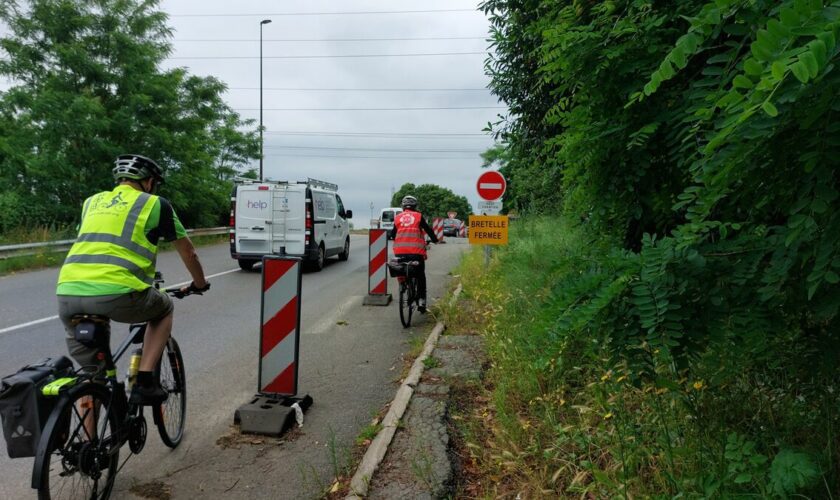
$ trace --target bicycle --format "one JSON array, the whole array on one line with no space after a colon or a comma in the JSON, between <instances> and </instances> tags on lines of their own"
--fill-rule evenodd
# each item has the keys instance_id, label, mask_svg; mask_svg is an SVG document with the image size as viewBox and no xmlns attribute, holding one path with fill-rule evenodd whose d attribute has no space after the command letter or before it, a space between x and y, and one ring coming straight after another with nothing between
<instances>
[{"instance_id":1,"label":"bicycle","mask_svg":"<svg viewBox=\"0 0 840 500\"><path fill-rule=\"evenodd\" d=\"M392 277L396 277L399 284L399 310L401 322L404 328L408 328L411 323L412 315L414 310L419 308L419 300L418 281L414 273L414 268L421 264L417 261L390 261L389 268Z\"/></svg>"},{"instance_id":2,"label":"bicycle","mask_svg":"<svg viewBox=\"0 0 840 500\"><path fill-rule=\"evenodd\" d=\"M38 499L69 498L105 499L109 497L117 474L133 454L140 454L146 442L147 428L142 406L129 403L124 382L117 379L116 363L131 345L142 345L147 324L143 323L129 325L129 333L112 356L106 333L99 336L100 330L96 329L95 341L104 362L101 367L81 367L73 376L59 379L45 386L42 391L45 396L54 396L58 398L46 422L37 450L33 466L32 487L38 490ZM184 432L187 391L183 358L177 341L170 336L154 373L168 394L167 399L162 403L151 406L154 423L164 444L173 449L180 444ZM168 294L179 299L197 292L174 288L164 290ZM107 325L110 318L80 315L76 318ZM118 468L120 448L127 442L131 453ZM154 285L158 290L163 282L162 276L157 272Z\"/></svg>"}]
</instances>

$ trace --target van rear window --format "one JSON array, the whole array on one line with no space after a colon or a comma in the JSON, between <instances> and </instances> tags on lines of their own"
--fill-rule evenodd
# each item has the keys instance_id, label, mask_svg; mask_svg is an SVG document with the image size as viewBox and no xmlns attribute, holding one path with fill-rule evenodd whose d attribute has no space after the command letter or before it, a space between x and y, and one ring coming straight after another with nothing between
<instances>
[{"instance_id":1,"label":"van rear window","mask_svg":"<svg viewBox=\"0 0 840 500\"><path fill-rule=\"evenodd\" d=\"M392 211L385 211L384 213L383 211L381 218L383 222L393 222L394 220L394 212Z\"/></svg>"}]
</instances>

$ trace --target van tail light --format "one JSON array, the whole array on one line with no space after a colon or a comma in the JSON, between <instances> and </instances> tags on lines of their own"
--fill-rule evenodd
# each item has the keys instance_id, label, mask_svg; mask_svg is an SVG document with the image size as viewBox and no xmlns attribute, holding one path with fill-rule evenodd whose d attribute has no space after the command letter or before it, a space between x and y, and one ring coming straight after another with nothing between
<instances>
[{"instance_id":1,"label":"van tail light","mask_svg":"<svg viewBox=\"0 0 840 500\"><path fill-rule=\"evenodd\" d=\"M258 185L258 190L262 191L266 191L269 190L269 186L265 185L260 185L259 187Z\"/></svg>"},{"instance_id":2,"label":"van tail light","mask_svg":"<svg viewBox=\"0 0 840 500\"><path fill-rule=\"evenodd\" d=\"M311 205L311 201L306 203L305 220L305 246L309 247L312 232L313 224Z\"/></svg>"},{"instance_id":3,"label":"van tail light","mask_svg":"<svg viewBox=\"0 0 840 500\"><path fill-rule=\"evenodd\" d=\"M235 214L236 202L235 198L231 198L231 207L230 214L229 225L231 228L235 228Z\"/></svg>"}]
</instances>

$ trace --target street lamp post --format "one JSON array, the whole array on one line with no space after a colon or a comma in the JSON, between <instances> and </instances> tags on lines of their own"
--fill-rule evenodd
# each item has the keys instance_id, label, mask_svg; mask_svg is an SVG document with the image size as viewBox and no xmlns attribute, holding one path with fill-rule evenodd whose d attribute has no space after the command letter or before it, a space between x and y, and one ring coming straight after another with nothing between
<instances>
[{"instance_id":1,"label":"street lamp post","mask_svg":"<svg viewBox=\"0 0 840 500\"><path fill-rule=\"evenodd\" d=\"M263 165L264 161L263 144L263 79L263 25L271 23L271 19L265 19L260 22L260 122L259 126L260 130L260 154L259 177L261 183L264 179L263 174Z\"/></svg>"}]
</instances>

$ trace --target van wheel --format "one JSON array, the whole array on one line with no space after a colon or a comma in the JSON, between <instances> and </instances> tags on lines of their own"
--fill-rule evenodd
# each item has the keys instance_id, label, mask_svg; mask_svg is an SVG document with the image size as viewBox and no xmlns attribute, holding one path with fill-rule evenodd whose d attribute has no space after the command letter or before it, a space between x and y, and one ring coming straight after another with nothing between
<instances>
[{"instance_id":1,"label":"van wheel","mask_svg":"<svg viewBox=\"0 0 840 500\"><path fill-rule=\"evenodd\" d=\"M249 259L238 259L238 262L241 269L247 271L252 271L254 266L255 265L257 261Z\"/></svg>"},{"instance_id":2,"label":"van wheel","mask_svg":"<svg viewBox=\"0 0 840 500\"><path fill-rule=\"evenodd\" d=\"M320 244L318 251L317 259L312 262L312 269L317 272L322 270L324 266L326 257L325 252L324 246Z\"/></svg>"},{"instance_id":3,"label":"van wheel","mask_svg":"<svg viewBox=\"0 0 840 500\"><path fill-rule=\"evenodd\" d=\"M344 249L341 253L338 254L338 259L341 261L346 261L349 259L350 243L349 237L348 237L345 242Z\"/></svg>"}]
</instances>

